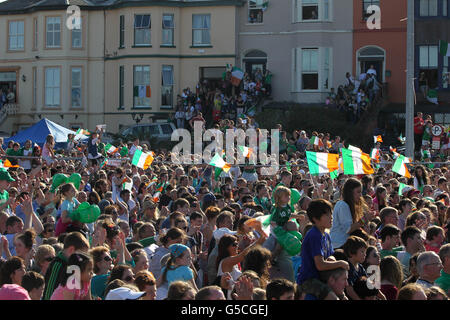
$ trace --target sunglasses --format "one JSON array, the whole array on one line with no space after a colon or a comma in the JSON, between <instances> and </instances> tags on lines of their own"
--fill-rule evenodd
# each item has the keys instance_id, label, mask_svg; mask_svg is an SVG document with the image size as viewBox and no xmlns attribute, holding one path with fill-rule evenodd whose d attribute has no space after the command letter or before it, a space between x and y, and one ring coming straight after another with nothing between
<instances>
[{"instance_id":1,"label":"sunglasses","mask_svg":"<svg viewBox=\"0 0 450 320\"><path fill-rule=\"evenodd\" d=\"M231 244L231 246L236 247L238 246L238 243L234 242L236 243Z\"/></svg>"},{"instance_id":2,"label":"sunglasses","mask_svg":"<svg viewBox=\"0 0 450 320\"><path fill-rule=\"evenodd\" d=\"M48 262L50 262L55 258L53 257L46 257L44 260Z\"/></svg>"},{"instance_id":3,"label":"sunglasses","mask_svg":"<svg viewBox=\"0 0 450 320\"><path fill-rule=\"evenodd\" d=\"M107 262L112 261L112 258L109 256L107 255L102 259Z\"/></svg>"},{"instance_id":4,"label":"sunglasses","mask_svg":"<svg viewBox=\"0 0 450 320\"><path fill-rule=\"evenodd\" d=\"M49 229L45 231L46 233L51 232L55 231L53 230L55 229Z\"/></svg>"},{"instance_id":5,"label":"sunglasses","mask_svg":"<svg viewBox=\"0 0 450 320\"><path fill-rule=\"evenodd\" d=\"M129 276L127 277L122 281L129 282L133 281L133 276Z\"/></svg>"}]
</instances>

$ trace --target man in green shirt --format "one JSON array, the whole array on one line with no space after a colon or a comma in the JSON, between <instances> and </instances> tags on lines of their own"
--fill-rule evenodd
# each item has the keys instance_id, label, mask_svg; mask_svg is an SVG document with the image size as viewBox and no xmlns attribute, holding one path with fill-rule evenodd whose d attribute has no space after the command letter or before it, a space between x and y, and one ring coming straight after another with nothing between
<instances>
[{"instance_id":1,"label":"man in green shirt","mask_svg":"<svg viewBox=\"0 0 450 320\"><path fill-rule=\"evenodd\" d=\"M14 181L16 180L12 178L7 170L3 168L0 168L0 211L4 210L9 209L9 202L10 204L9 198L9 194L7 190L5 190L9 187L9 183Z\"/></svg>"},{"instance_id":2,"label":"man in green shirt","mask_svg":"<svg viewBox=\"0 0 450 320\"><path fill-rule=\"evenodd\" d=\"M10 156L23 156L23 151L24 150L20 149L20 144L16 142L14 142L13 145L13 147L6 150L6 154ZM18 165L18 158L8 158L12 165Z\"/></svg>"},{"instance_id":3,"label":"man in green shirt","mask_svg":"<svg viewBox=\"0 0 450 320\"><path fill-rule=\"evenodd\" d=\"M256 194L257 194L254 198L254 200L255 204L260 205L263 207L264 211L270 211L271 205L271 203L267 196L268 196L268 192L266 184L262 183L256 185Z\"/></svg>"},{"instance_id":4,"label":"man in green shirt","mask_svg":"<svg viewBox=\"0 0 450 320\"><path fill-rule=\"evenodd\" d=\"M390 255L396 257L398 252L403 250L403 248L398 246L400 239L400 229L392 224L388 224L382 228L380 232L381 243L382 249L380 252L380 257L383 258Z\"/></svg>"},{"instance_id":5,"label":"man in green shirt","mask_svg":"<svg viewBox=\"0 0 450 320\"><path fill-rule=\"evenodd\" d=\"M445 244L447 245L442 246L439 251L439 256L443 265L443 269L441 271L441 275L435 282L435 284L445 291L448 294L446 295L450 294L450 244Z\"/></svg>"}]
</instances>

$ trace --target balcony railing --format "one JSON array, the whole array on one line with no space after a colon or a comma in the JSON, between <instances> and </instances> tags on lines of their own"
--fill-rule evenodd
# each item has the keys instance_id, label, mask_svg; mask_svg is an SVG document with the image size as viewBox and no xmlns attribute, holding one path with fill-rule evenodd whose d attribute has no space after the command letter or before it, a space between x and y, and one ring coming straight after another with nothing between
<instances>
[{"instance_id":1,"label":"balcony railing","mask_svg":"<svg viewBox=\"0 0 450 320\"><path fill-rule=\"evenodd\" d=\"M5 121L9 114L10 115L14 115L18 113L19 109L19 104L13 103L9 103L4 105L3 105L0 110L0 124L1 124Z\"/></svg>"}]
</instances>

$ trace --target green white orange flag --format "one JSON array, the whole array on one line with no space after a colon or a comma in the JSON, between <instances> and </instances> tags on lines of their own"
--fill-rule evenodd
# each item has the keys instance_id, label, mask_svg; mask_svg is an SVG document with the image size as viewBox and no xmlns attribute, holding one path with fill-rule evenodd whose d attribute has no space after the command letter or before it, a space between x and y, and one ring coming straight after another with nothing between
<instances>
[{"instance_id":1,"label":"green white orange flag","mask_svg":"<svg viewBox=\"0 0 450 320\"><path fill-rule=\"evenodd\" d=\"M239 86L240 83L244 76L244 72L240 69L236 67L233 67L232 73L231 82L233 86Z\"/></svg>"},{"instance_id":2,"label":"green white orange flag","mask_svg":"<svg viewBox=\"0 0 450 320\"><path fill-rule=\"evenodd\" d=\"M90 135L90 132L88 130L82 129L81 128L77 130L76 133L77 135L80 134L86 135Z\"/></svg>"},{"instance_id":3,"label":"green white orange flag","mask_svg":"<svg viewBox=\"0 0 450 320\"><path fill-rule=\"evenodd\" d=\"M381 135L377 135L379 136L374 136L374 143L376 144L378 142L382 143L383 142L382 137Z\"/></svg>"},{"instance_id":4,"label":"green white orange flag","mask_svg":"<svg viewBox=\"0 0 450 320\"><path fill-rule=\"evenodd\" d=\"M254 149L243 146L239 146L239 150L240 150L244 157L249 158L250 158L250 157L253 152L253 150Z\"/></svg>"},{"instance_id":5,"label":"green white orange flag","mask_svg":"<svg viewBox=\"0 0 450 320\"><path fill-rule=\"evenodd\" d=\"M362 149L359 148L351 145L349 145L348 149L354 151L361 153L363 153Z\"/></svg>"},{"instance_id":6,"label":"green white orange flag","mask_svg":"<svg viewBox=\"0 0 450 320\"><path fill-rule=\"evenodd\" d=\"M379 163L380 161L380 150L376 148L373 148L371 152L371 159L375 160L373 161Z\"/></svg>"},{"instance_id":7,"label":"green white orange flag","mask_svg":"<svg viewBox=\"0 0 450 320\"><path fill-rule=\"evenodd\" d=\"M101 169L102 169L107 165L108 161L108 160L106 157L105 160L101 163L100 168Z\"/></svg>"},{"instance_id":8,"label":"green white orange flag","mask_svg":"<svg viewBox=\"0 0 450 320\"><path fill-rule=\"evenodd\" d=\"M105 147L105 149L106 153L111 154L113 154L119 151L119 149L111 144L107 144Z\"/></svg>"},{"instance_id":9,"label":"green white orange flag","mask_svg":"<svg viewBox=\"0 0 450 320\"><path fill-rule=\"evenodd\" d=\"M150 153L146 153L141 150L136 150L133 157L132 162L132 164L139 168L141 168L145 170L150 166L154 159Z\"/></svg>"},{"instance_id":10,"label":"green white orange flag","mask_svg":"<svg viewBox=\"0 0 450 320\"><path fill-rule=\"evenodd\" d=\"M409 163L409 159L402 155L399 155L393 166L392 171L397 173L408 178L412 177L411 176L406 166L406 163Z\"/></svg>"},{"instance_id":11,"label":"green white orange flag","mask_svg":"<svg viewBox=\"0 0 450 320\"><path fill-rule=\"evenodd\" d=\"M220 168L224 171L227 172L230 170L231 166L224 161L221 156L217 152L213 158L212 158L210 163L209 164L215 167Z\"/></svg>"},{"instance_id":12,"label":"green white orange flag","mask_svg":"<svg viewBox=\"0 0 450 320\"><path fill-rule=\"evenodd\" d=\"M323 144L321 140L316 136L312 136L310 140L310 144L316 146L323 147Z\"/></svg>"},{"instance_id":13,"label":"green white orange flag","mask_svg":"<svg viewBox=\"0 0 450 320\"><path fill-rule=\"evenodd\" d=\"M344 174L351 175L369 174L373 174L374 171L371 165L371 160L369 155L367 154L356 151L343 148L342 151L343 162L344 170Z\"/></svg>"},{"instance_id":14,"label":"green white orange flag","mask_svg":"<svg viewBox=\"0 0 450 320\"><path fill-rule=\"evenodd\" d=\"M439 42L439 46L441 55L449 57L450 55L450 43L446 42L447 41L440 40Z\"/></svg>"},{"instance_id":15,"label":"green white orange flag","mask_svg":"<svg viewBox=\"0 0 450 320\"><path fill-rule=\"evenodd\" d=\"M17 165L12 165L10 161L7 159L4 160L6 161L2 162L4 163L0 165L1 166L4 168L18 168L21 166Z\"/></svg>"},{"instance_id":16,"label":"green white orange flag","mask_svg":"<svg viewBox=\"0 0 450 320\"><path fill-rule=\"evenodd\" d=\"M270 234L270 230L271 226L270 224L272 219L272 214L268 215L260 216L256 218L251 218L243 223L249 227L256 229L257 231L259 230L263 231L266 235L267 238Z\"/></svg>"},{"instance_id":17,"label":"green white orange flag","mask_svg":"<svg viewBox=\"0 0 450 320\"><path fill-rule=\"evenodd\" d=\"M306 151L306 155L310 173L312 175L316 175L330 173L334 171L338 170L339 166L338 164L339 158L339 154L326 153L322 153Z\"/></svg>"},{"instance_id":18,"label":"green white orange flag","mask_svg":"<svg viewBox=\"0 0 450 320\"><path fill-rule=\"evenodd\" d=\"M399 183L399 188L398 193L401 197L402 194L402 190L408 185L401 183Z\"/></svg>"}]
</instances>

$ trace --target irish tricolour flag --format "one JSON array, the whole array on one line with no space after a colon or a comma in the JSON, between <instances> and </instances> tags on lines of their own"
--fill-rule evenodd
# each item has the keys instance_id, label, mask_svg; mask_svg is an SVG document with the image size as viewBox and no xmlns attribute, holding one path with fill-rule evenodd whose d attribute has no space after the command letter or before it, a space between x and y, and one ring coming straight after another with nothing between
<instances>
[{"instance_id":1,"label":"irish tricolour flag","mask_svg":"<svg viewBox=\"0 0 450 320\"><path fill-rule=\"evenodd\" d=\"M146 153L141 150L136 150L133 157L132 162L132 164L139 168L141 168L145 170L150 166L154 159L150 153Z\"/></svg>"},{"instance_id":2,"label":"irish tricolour flag","mask_svg":"<svg viewBox=\"0 0 450 320\"><path fill-rule=\"evenodd\" d=\"M323 144L321 140L316 136L312 136L310 140L310 144L316 146L323 146Z\"/></svg>"},{"instance_id":3,"label":"irish tricolour flag","mask_svg":"<svg viewBox=\"0 0 450 320\"><path fill-rule=\"evenodd\" d=\"M222 157L222 156L217 153L216 153L214 157L211 160L209 164L212 166L222 169L223 171L227 172L230 170L231 166L224 161Z\"/></svg>"},{"instance_id":4,"label":"irish tricolour flag","mask_svg":"<svg viewBox=\"0 0 450 320\"><path fill-rule=\"evenodd\" d=\"M105 147L105 151L109 154L113 154L117 152L118 152L119 149L116 147L110 144L107 144Z\"/></svg>"},{"instance_id":5,"label":"irish tricolour flag","mask_svg":"<svg viewBox=\"0 0 450 320\"><path fill-rule=\"evenodd\" d=\"M450 43L441 40L439 43L439 46L441 55L446 56L450 56Z\"/></svg>"},{"instance_id":6,"label":"irish tricolour flag","mask_svg":"<svg viewBox=\"0 0 450 320\"><path fill-rule=\"evenodd\" d=\"M254 149L243 146L239 146L239 150L240 150L244 157L249 158L250 158L250 157L253 152L253 150Z\"/></svg>"},{"instance_id":7,"label":"irish tricolour flag","mask_svg":"<svg viewBox=\"0 0 450 320\"><path fill-rule=\"evenodd\" d=\"M344 169L344 174L351 175L369 174L373 174L374 171L371 165L371 160L369 155L358 151L346 149L344 147L342 150L343 163Z\"/></svg>"},{"instance_id":8,"label":"irish tricolour flag","mask_svg":"<svg viewBox=\"0 0 450 320\"><path fill-rule=\"evenodd\" d=\"M412 177L411 176L406 166L406 163L410 163L409 158L406 157L402 155L398 155L397 159L394 164L392 168L392 171L397 173L408 178Z\"/></svg>"},{"instance_id":9,"label":"irish tricolour flag","mask_svg":"<svg viewBox=\"0 0 450 320\"><path fill-rule=\"evenodd\" d=\"M315 175L324 174L332 172L338 170L339 166L338 162L339 160L339 155L337 154L325 153L321 153L306 151L306 155L309 168L310 174Z\"/></svg>"}]
</instances>

